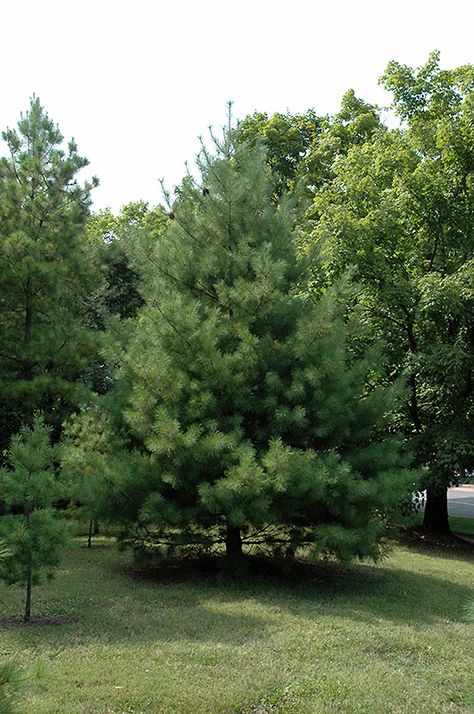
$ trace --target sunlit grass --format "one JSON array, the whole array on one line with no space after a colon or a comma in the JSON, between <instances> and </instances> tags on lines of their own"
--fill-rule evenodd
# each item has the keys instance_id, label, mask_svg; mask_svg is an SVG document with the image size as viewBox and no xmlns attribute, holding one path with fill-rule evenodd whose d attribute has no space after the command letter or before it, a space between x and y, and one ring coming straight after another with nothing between
<instances>
[{"instance_id":1,"label":"sunlit grass","mask_svg":"<svg viewBox=\"0 0 474 714\"><path fill-rule=\"evenodd\" d=\"M129 571L130 556L101 541L91 550L75 546L54 581L34 591L33 615L49 618L77 619L60 624L11 625L7 618L22 610L22 592L0 586L1 635L0 652L3 660L14 659L24 667L41 666L43 682L27 691L18 710L23 714L217 714L226 712L237 714L345 712L416 713L468 712L467 703L473 689L474 651L473 642L474 626L468 622L466 604L474 593L474 560L468 552L427 551L423 553L397 548L383 564L320 568L312 579L270 580L266 576L238 579L211 573L190 577L140 578Z\"/></svg>"}]
</instances>

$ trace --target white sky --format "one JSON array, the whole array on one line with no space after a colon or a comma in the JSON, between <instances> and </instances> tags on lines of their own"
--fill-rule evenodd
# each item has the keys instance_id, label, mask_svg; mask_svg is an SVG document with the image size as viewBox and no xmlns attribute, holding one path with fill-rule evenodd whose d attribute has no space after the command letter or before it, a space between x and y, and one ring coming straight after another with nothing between
<instances>
[{"instance_id":1,"label":"white sky","mask_svg":"<svg viewBox=\"0 0 474 714\"><path fill-rule=\"evenodd\" d=\"M102 185L94 192L94 209L110 206L115 211L128 201L143 199L155 204L162 200L158 179L162 176L171 188L184 174L184 160L192 161L198 147L198 134L206 135L208 125L220 126L225 122L226 100L233 99L236 119L256 110L302 112L313 106L319 114L337 111L341 96L351 86L364 99L386 105L390 99L376 83L391 58L413 66L424 64L431 50L440 49L442 66L453 67L474 61L474 2L470 0L394 0L334 0L176 0L167 3L160 0L21 0L0 0L0 129L15 125L35 92L52 118L57 122L66 139L75 136L80 152L91 161L85 174L98 176Z\"/></svg>"}]
</instances>

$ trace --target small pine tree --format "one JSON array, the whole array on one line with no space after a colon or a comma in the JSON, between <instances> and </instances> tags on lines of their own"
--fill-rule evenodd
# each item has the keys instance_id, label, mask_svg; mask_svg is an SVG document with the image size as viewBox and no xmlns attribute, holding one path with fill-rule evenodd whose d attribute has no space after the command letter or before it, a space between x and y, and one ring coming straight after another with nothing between
<instances>
[{"instance_id":1,"label":"small pine tree","mask_svg":"<svg viewBox=\"0 0 474 714\"><path fill-rule=\"evenodd\" d=\"M70 497L79 507L79 513L89 520L88 548L92 546L92 536L99 517L105 517L105 505L108 500L107 483L117 473L118 467L110 453L114 440L103 413L97 405L90 405L79 414L73 415L65 425L60 448L61 473L67 484ZM109 508L114 505L108 503Z\"/></svg>"},{"instance_id":2,"label":"small pine tree","mask_svg":"<svg viewBox=\"0 0 474 714\"><path fill-rule=\"evenodd\" d=\"M358 357L350 334L360 329L357 320L348 324L344 316L344 302L335 290L316 305L303 291L308 279L307 265L299 258L294 224L297 213L291 195L275 200L274 184L262 149L233 144L232 130L227 130L212 155L204 148L199 160L201 182L186 177L170 210L171 224L158 243L141 290L145 303L138 314L115 389L104 400L117 433L123 437L123 448L105 460L117 464L116 474L107 473L115 516L136 543L225 543L228 556L239 557L244 541L293 548L302 542L312 542L320 553L333 553L342 558L376 556L384 526L383 515L392 499L399 499L403 466L396 440L385 438L391 397L385 389L375 387L379 355L372 352ZM79 438L76 448L85 457Z\"/></svg>"},{"instance_id":3,"label":"small pine tree","mask_svg":"<svg viewBox=\"0 0 474 714\"><path fill-rule=\"evenodd\" d=\"M0 536L10 555L0 562L0 578L11 584L19 585L26 588L24 622L30 622L32 587L40 582L43 572L50 576L59 563L61 551L67 540L65 527L53 509L53 504L62 497L60 485L55 472L55 462L56 448L50 444L51 429L46 425L41 417L35 416L32 427L23 427L18 434L12 437L7 456L9 467L0 468L0 497L6 504L10 512L0 517Z\"/></svg>"}]
</instances>

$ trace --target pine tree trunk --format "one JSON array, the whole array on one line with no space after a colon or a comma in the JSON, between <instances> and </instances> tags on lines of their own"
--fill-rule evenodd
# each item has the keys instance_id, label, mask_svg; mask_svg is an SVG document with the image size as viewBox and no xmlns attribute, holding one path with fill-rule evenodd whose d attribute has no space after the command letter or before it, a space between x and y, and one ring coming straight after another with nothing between
<instances>
[{"instance_id":1,"label":"pine tree trunk","mask_svg":"<svg viewBox=\"0 0 474 714\"><path fill-rule=\"evenodd\" d=\"M24 616L24 623L29 623L31 615L31 605L32 583L32 577L31 568L28 569L27 577L26 598Z\"/></svg>"},{"instance_id":2,"label":"pine tree trunk","mask_svg":"<svg viewBox=\"0 0 474 714\"><path fill-rule=\"evenodd\" d=\"M242 542L240 530L238 527L227 525L226 534L226 555L227 559L232 560L237 560L241 559L243 555L242 546Z\"/></svg>"},{"instance_id":3,"label":"pine tree trunk","mask_svg":"<svg viewBox=\"0 0 474 714\"><path fill-rule=\"evenodd\" d=\"M90 519L89 526L89 530L87 543L87 547L90 548L92 547L93 524L93 519Z\"/></svg>"},{"instance_id":4,"label":"pine tree trunk","mask_svg":"<svg viewBox=\"0 0 474 714\"><path fill-rule=\"evenodd\" d=\"M24 357L21 363L21 379L31 383L33 376L33 364L31 360L31 343L32 339L33 307L32 283L30 274L28 277L25 288L25 297L26 301L25 305L24 326L23 342L24 352ZM27 423L31 423L33 416L33 406L30 396L25 401L23 413L23 420Z\"/></svg>"},{"instance_id":5,"label":"pine tree trunk","mask_svg":"<svg viewBox=\"0 0 474 714\"><path fill-rule=\"evenodd\" d=\"M447 489L440 490L428 488L423 524L423 531L430 533L434 533L447 535L451 534L448 517Z\"/></svg>"},{"instance_id":6,"label":"pine tree trunk","mask_svg":"<svg viewBox=\"0 0 474 714\"><path fill-rule=\"evenodd\" d=\"M26 596L24 616L24 623L28 623L30 621L31 611L32 580L32 557L30 552L28 560L27 570L26 589ZM25 515L26 517L26 523L28 536L30 536L31 522L31 515L29 510L27 510Z\"/></svg>"},{"instance_id":7,"label":"pine tree trunk","mask_svg":"<svg viewBox=\"0 0 474 714\"><path fill-rule=\"evenodd\" d=\"M22 367L22 375L25 380L31 381L32 377L32 369L30 355L30 349L32 333L33 311L32 283L30 274L28 276L25 288L25 300L24 331L23 340L26 353L26 358L23 362Z\"/></svg>"}]
</instances>

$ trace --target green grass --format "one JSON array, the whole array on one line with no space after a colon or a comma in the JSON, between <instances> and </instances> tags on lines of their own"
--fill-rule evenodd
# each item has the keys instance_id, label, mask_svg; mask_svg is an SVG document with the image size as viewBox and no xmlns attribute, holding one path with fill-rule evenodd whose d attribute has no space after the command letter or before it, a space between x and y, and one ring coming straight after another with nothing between
<instances>
[{"instance_id":1,"label":"green grass","mask_svg":"<svg viewBox=\"0 0 474 714\"><path fill-rule=\"evenodd\" d=\"M449 523L453 534L465 536L474 537L474 518L467 518L455 516L449 516ZM423 513L417 513L413 519L413 523L416 527L421 528L423 521Z\"/></svg>"},{"instance_id":2,"label":"green grass","mask_svg":"<svg viewBox=\"0 0 474 714\"><path fill-rule=\"evenodd\" d=\"M27 669L41 668L43 679L24 694L19 709L20 714L285 714L300 714L320 712L418 714L469 711L467 703L472 694L474 665L473 624L468 623L466 604L474 593L474 560L470 552L417 551L398 548L381 565L325 566L317 570L317 577L287 582L261 578L235 580L214 574L189 577L142 579L129 572L130 555L105 544L89 550L75 546L54 581L34 590L33 616L77 618L64 624L12 625L5 619L22 611L22 591L0 586L0 656L3 661L14 659Z\"/></svg>"},{"instance_id":3,"label":"green grass","mask_svg":"<svg viewBox=\"0 0 474 714\"><path fill-rule=\"evenodd\" d=\"M459 535L463 535L467 536L474 537L474 518L465 518L461 517L451 516L449 519L450 525L452 532Z\"/></svg>"}]
</instances>

